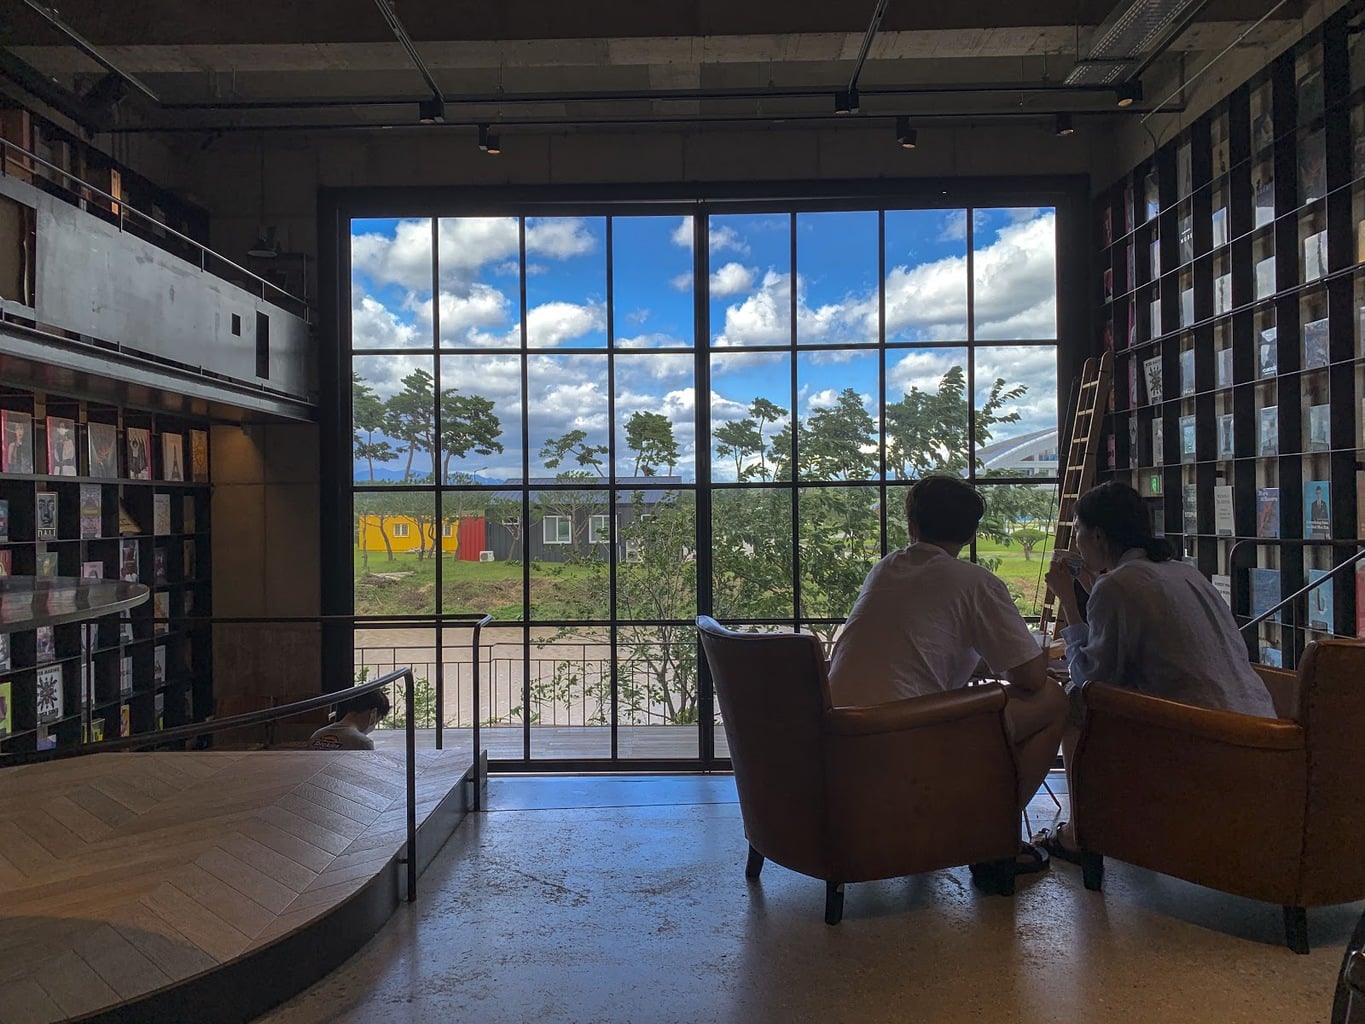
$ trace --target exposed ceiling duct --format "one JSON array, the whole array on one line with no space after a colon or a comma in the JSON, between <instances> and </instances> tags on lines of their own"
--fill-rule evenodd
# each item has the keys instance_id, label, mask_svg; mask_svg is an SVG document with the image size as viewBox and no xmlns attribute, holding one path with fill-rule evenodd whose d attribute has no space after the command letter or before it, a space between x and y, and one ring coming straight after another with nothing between
<instances>
[{"instance_id":1,"label":"exposed ceiling duct","mask_svg":"<svg viewBox=\"0 0 1365 1024\"><path fill-rule=\"evenodd\" d=\"M1151 62L1143 57L1166 48L1188 25L1208 0L1122 0L1095 31L1089 51L1077 61L1065 79L1067 85L1102 85L1125 81L1137 74L1140 63L1145 66Z\"/></svg>"}]
</instances>

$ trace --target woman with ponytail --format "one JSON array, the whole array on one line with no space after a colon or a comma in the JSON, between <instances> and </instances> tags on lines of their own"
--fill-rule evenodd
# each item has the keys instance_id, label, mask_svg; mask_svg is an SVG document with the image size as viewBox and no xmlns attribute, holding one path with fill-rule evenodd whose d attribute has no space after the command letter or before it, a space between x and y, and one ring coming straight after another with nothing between
<instances>
[{"instance_id":1,"label":"woman with ponytail","mask_svg":"<svg viewBox=\"0 0 1365 1024\"><path fill-rule=\"evenodd\" d=\"M1153 535L1147 510L1139 494L1128 484L1115 481L1097 486L1079 498L1075 506L1074 547L1083 560L1083 567L1058 551L1046 577L1069 625L1062 631L1070 676L1071 717L1062 739L1064 758L1069 764L1083 716L1083 686L1095 679L1176 702L1263 717L1276 717L1270 693L1249 663L1247 649L1229 606L1197 568L1173 558L1168 542ZM1070 829L1065 823L1036 835L1033 842L1064 860L1076 859ZM1073 580L1090 594L1082 617Z\"/></svg>"}]
</instances>

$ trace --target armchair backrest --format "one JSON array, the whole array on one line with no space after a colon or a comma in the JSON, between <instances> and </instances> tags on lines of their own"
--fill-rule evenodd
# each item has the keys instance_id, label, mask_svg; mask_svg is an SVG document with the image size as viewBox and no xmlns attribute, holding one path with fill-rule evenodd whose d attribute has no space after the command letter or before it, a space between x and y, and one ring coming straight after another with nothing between
<instances>
[{"instance_id":1,"label":"armchair backrest","mask_svg":"<svg viewBox=\"0 0 1365 1024\"><path fill-rule=\"evenodd\" d=\"M742 815L750 843L796 870L819 866L825 856L826 810L822 718L831 706L823 651L816 636L800 633L742 633L726 629L707 616L696 619L713 681L734 771Z\"/></svg>"},{"instance_id":2,"label":"armchair backrest","mask_svg":"<svg viewBox=\"0 0 1365 1024\"><path fill-rule=\"evenodd\" d=\"M1308 644L1299 665L1299 722L1305 731L1308 765L1302 888L1310 902L1333 902L1334 893L1345 893L1342 899L1356 899L1365 889L1365 787L1359 774L1362 739L1365 735L1365 643L1351 640L1325 640Z\"/></svg>"}]
</instances>

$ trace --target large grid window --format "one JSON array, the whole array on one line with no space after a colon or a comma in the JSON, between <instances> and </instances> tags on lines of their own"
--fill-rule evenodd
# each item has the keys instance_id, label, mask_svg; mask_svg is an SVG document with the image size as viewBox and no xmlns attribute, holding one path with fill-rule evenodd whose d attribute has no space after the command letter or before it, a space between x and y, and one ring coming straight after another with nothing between
<instances>
[{"instance_id":1,"label":"large grid window","mask_svg":"<svg viewBox=\"0 0 1365 1024\"><path fill-rule=\"evenodd\" d=\"M759 628L808 628L832 641L874 561L906 540L903 506L907 483L931 472L958 473L981 487L989 510L969 555L1001 575L1025 615L1039 612L1042 569L1055 524L1058 436L1056 216L1052 208L895 209L866 207L631 215L375 219L351 221L351 332L356 612L410 616L442 612L492 611L483 713L490 731L507 724L517 758L552 757L568 741L548 730L577 730L574 758L693 757L719 739L704 716L692 619L700 611ZM383 526L402 519L418 542L395 551ZM447 684L445 722L468 725Z\"/></svg>"}]
</instances>

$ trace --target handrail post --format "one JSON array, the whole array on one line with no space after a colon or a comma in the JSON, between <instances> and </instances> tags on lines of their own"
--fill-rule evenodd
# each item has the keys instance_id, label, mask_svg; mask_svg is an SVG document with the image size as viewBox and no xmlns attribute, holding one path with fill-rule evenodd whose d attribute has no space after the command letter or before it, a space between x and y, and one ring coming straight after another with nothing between
<instances>
[{"instance_id":1,"label":"handrail post","mask_svg":"<svg viewBox=\"0 0 1365 1024\"><path fill-rule=\"evenodd\" d=\"M472 767L474 782L474 788L470 806L472 810L481 810L481 798L482 780L480 770L480 750L479 745L480 735L479 712L480 676L480 638L482 621L476 621L473 628L472 646L473 650L472 695L473 718L472 725L473 749Z\"/></svg>"},{"instance_id":2,"label":"handrail post","mask_svg":"<svg viewBox=\"0 0 1365 1024\"><path fill-rule=\"evenodd\" d=\"M435 748L439 750L443 748L444 690L444 652L445 628L442 621L438 621L436 626L437 632L435 651L436 660L434 668L435 680Z\"/></svg>"},{"instance_id":3,"label":"handrail post","mask_svg":"<svg viewBox=\"0 0 1365 1024\"><path fill-rule=\"evenodd\" d=\"M410 667L405 672L406 751L407 847L407 902L415 902L417 891L417 847L415 763L415 722L414 675Z\"/></svg>"}]
</instances>

